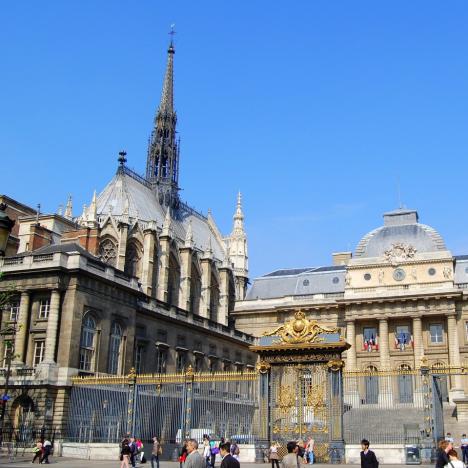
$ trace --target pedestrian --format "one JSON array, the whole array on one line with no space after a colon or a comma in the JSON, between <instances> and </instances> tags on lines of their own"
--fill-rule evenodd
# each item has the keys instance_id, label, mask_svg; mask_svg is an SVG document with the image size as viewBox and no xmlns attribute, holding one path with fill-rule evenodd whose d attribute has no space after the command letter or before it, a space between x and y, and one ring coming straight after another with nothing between
<instances>
[{"instance_id":1,"label":"pedestrian","mask_svg":"<svg viewBox=\"0 0 468 468\"><path fill-rule=\"evenodd\" d=\"M42 446L43 450L42 451L42 458L40 459L40 463L49 464L49 456L51 453L52 449L52 445L50 441L46 439L43 443Z\"/></svg>"},{"instance_id":2,"label":"pedestrian","mask_svg":"<svg viewBox=\"0 0 468 468\"><path fill-rule=\"evenodd\" d=\"M362 450L360 454L361 460L361 468L378 468L379 463L374 452L369 449L370 442L366 439L361 440L361 446Z\"/></svg>"},{"instance_id":3,"label":"pedestrian","mask_svg":"<svg viewBox=\"0 0 468 468\"><path fill-rule=\"evenodd\" d=\"M125 438L124 438L121 443L121 448L120 457L121 463L120 468L129 468L129 463L131 454L131 450L129 445L130 443L129 439Z\"/></svg>"},{"instance_id":4,"label":"pedestrian","mask_svg":"<svg viewBox=\"0 0 468 468\"><path fill-rule=\"evenodd\" d=\"M188 440L185 440L183 445L179 454L179 464L180 468L182 468L186 460L188 453Z\"/></svg>"},{"instance_id":5,"label":"pedestrian","mask_svg":"<svg viewBox=\"0 0 468 468\"><path fill-rule=\"evenodd\" d=\"M219 448L221 457L222 457L221 468L240 468L240 464L238 460L231 454L231 445L229 442L225 442L220 444Z\"/></svg>"},{"instance_id":6,"label":"pedestrian","mask_svg":"<svg viewBox=\"0 0 468 468\"><path fill-rule=\"evenodd\" d=\"M466 435L467 434L462 434L461 439L461 449L462 453L463 463L467 464L468 462L468 439Z\"/></svg>"},{"instance_id":7,"label":"pedestrian","mask_svg":"<svg viewBox=\"0 0 468 468\"><path fill-rule=\"evenodd\" d=\"M455 449L454 450L453 448L449 450L447 454L449 459L449 463L444 467L446 468L465 468L465 464L460 460L459 461L458 455Z\"/></svg>"},{"instance_id":8,"label":"pedestrian","mask_svg":"<svg viewBox=\"0 0 468 468\"><path fill-rule=\"evenodd\" d=\"M208 435L204 433L203 438L203 448L204 446L203 454L206 464L206 468L210 468L211 466L211 454L210 439Z\"/></svg>"},{"instance_id":9,"label":"pedestrian","mask_svg":"<svg viewBox=\"0 0 468 468\"><path fill-rule=\"evenodd\" d=\"M448 453L453 447L452 443L444 439L439 442L435 467L438 468L444 468L449 462Z\"/></svg>"},{"instance_id":10,"label":"pedestrian","mask_svg":"<svg viewBox=\"0 0 468 468\"><path fill-rule=\"evenodd\" d=\"M35 463L36 459L38 459L38 463L40 463L42 455L42 445L41 441L38 441L35 446L33 450L34 455L33 459L31 463Z\"/></svg>"},{"instance_id":11,"label":"pedestrian","mask_svg":"<svg viewBox=\"0 0 468 468\"><path fill-rule=\"evenodd\" d=\"M297 444L295 441L291 441L287 443L287 450L288 454L282 458L282 464L283 468L298 468L299 464L298 458L297 454L299 449Z\"/></svg>"},{"instance_id":12,"label":"pedestrian","mask_svg":"<svg viewBox=\"0 0 468 468\"><path fill-rule=\"evenodd\" d=\"M447 432L445 439L447 441L453 444L454 443L454 439L451 434L450 432Z\"/></svg>"},{"instance_id":13,"label":"pedestrian","mask_svg":"<svg viewBox=\"0 0 468 468\"><path fill-rule=\"evenodd\" d=\"M216 455L219 454L219 443L214 440L210 440L210 464L211 468L214 468L215 466L216 459Z\"/></svg>"},{"instance_id":14,"label":"pedestrian","mask_svg":"<svg viewBox=\"0 0 468 468\"><path fill-rule=\"evenodd\" d=\"M132 468L135 468L136 464L136 458L138 451L135 438L131 436L129 445L130 451L130 461Z\"/></svg>"},{"instance_id":15,"label":"pedestrian","mask_svg":"<svg viewBox=\"0 0 468 468\"><path fill-rule=\"evenodd\" d=\"M309 437L307 443L306 447L306 451L307 459L309 464L313 464L314 462L314 439L311 437Z\"/></svg>"},{"instance_id":16,"label":"pedestrian","mask_svg":"<svg viewBox=\"0 0 468 468\"><path fill-rule=\"evenodd\" d=\"M240 449L238 444L237 444L235 440L233 440L230 445L230 454L237 460L239 460L240 453Z\"/></svg>"},{"instance_id":17,"label":"pedestrian","mask_svg":"<svg viewBox=\"0 0 468 468\"><path fill-rule=\"evenodd\" d=\"M299 461L300 464L304 464L306 462L305 459L305 445L303 440L301 439L300 438L297 442L298 448L298 453L297 453Z\"/></svg>"},{"instance_id":18,"label":"pedestrian","mask_svg":"<svg viewBox=\"0 0 468 468\"><path fill-rule=\"evenodd\" d=\"M269 459L271 463L271 468L279 468L279 461L278 448L279 444L277 442L273 442L269 450Z\"/></svg>"},{"instance_id":19,"label":"pedestrian","mask_svg":"<svg viewBox=\"0 0 468 468\"><path fill-rule=\"evenodd\" d=\"M146 460L144 456L144 446L140 438L139 437L136 441L137 450L139 455L140 455L140 463L146 463Z\"/></svg>"},{"instance_id":20,"label":"pedestrian","mask_svg":"<svg viewBox=\"0 0 468 468\"><path fill-rule=\"evenodd\" d=\"M159 456L162 452L161 447L160 441L159 441L158 437L154 436L153 439L153 444L151 458L151 464L152 468L155 468L154 462L156 462L156 468L159 468Z\"/></svg>"},{"instance_id":21,"label":"pedestrian","mask_svg":"<svg viewBox=\"0 0 468 468\"><path fill-rule=\"evenodd\" d=\"M194 439L190 439L187 443L187 456L185 462L185 468L205 468L205 461L202 456L198 451L198 441Z\"/></svg>"}]
</instances>

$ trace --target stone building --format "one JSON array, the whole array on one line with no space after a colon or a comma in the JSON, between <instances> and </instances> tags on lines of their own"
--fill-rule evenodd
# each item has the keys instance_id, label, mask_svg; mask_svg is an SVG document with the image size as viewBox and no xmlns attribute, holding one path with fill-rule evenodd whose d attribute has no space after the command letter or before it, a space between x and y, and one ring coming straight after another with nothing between
<instances>
[{"instance_id":1,"label":"stone building","mask_svg":"<svg viewBox=\"0 0 468 468\"><path fill-rule=\"evenodd\" d=\"M419 368L423 357L435 368L459 368L468 362L468 305L466 293L468 282L468 256L453 256L436 230L419 222L417 211L401 209L384 214L384 225L364 235L354 252L334 253L332 266L278 270L255 279L245 299L236 303L234 314L236 325L242 331L258 336L274 324L281 323L297 308L305 310L310 318L318 320L321 324L341 327L351 347L346 354L346 370L413 370ZM453 375L446 379L444 393L452 401L468 391L463 375Z\"/></svg>"},{"instance_id":2,"label":"stone building","mask_svg":"<svg viewBox=\"0 0 468 468\"><path fill-rule=\"evenodd\" d=\"M140 176L126 167L125 153L121 152L116 174L100 194L95 194L80 216L73 216L72 199L68 200L64 213L41 214L10 199L5 200L11 207L23 209L16 218L14 241L17 251L0 260L0 269L3 273L0 289L14 292L9 305L2 311L0 328L5 331L0 346L3 370L7 368L9 354L14 353L6 418L6 428L47 427L61 427L66 419L68 393L71 375L125 375L134 367L138 373L158 373L183 372L190 365L197 371L241 371L255 365L255 357L248 349L254 338L234 329L231 313L235 300L244 298L248 277L247 237L244 228L240 193L237 200L232 233L226 237L222 235L210 213L206 216L187 205L179 197L179 145L176 139L176 115L173 102L173 72L174 48L171 42L161 98L148 148L146 177ZM5 384L6 370L0 376L0 386Z\"/></svg>"}]
</instances>

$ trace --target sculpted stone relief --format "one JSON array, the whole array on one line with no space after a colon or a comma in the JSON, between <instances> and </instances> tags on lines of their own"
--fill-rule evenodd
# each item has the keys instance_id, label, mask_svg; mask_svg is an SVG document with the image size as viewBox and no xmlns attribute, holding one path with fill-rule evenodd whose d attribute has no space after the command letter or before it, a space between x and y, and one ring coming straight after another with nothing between
<instances>
[{"instance_id":1,"label":"sculpted stone relief","mask_svg":"<svg viewBox=\"0 0 468 468\"><path fill-rule=\"evenodd\" d=\"M402 262L413 259L417 251L412 245L408 245L403 243L393 243L390 249L389 249L384 252L384 256L386 261L393 265L397 265Z\"/></svg>"}]
</instances>

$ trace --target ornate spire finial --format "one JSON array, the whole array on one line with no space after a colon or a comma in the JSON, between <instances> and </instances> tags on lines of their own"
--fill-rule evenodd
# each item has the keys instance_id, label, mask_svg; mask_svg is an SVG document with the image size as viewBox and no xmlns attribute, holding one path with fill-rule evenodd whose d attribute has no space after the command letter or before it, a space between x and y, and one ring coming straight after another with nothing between
<instances>
[{"instance_id":1,"label":"ornate spire finial","mask_svg":"<svg viewBox=\"0 0 468 468\"><path fill-rule=\"evenodd\" d=\"M208 241L208 243L204 253L204 258L209 259L211 259L213 256L213 252L212 245L211 236L209 236Z\"/></svg>"},{"instance_id":2,"label":"ornate spire finial","mask_svg":"<svg viewBox=\"0 0 468 468\"><path fill-rule=\"evenodd\" d=\"M73 196L69 195L67 201L65 212L64 214L65 218L70 219L72 219L73 215L72 210L72 197Z\"/></svg>"},{"instance_id":3,"label":"ornate spire finial","mask_svg":"<svg viewBox=\"0 0 468 468\"><path fill-rule=\"evenodd\" d=\"M166 211L166 213L163 225L162 231L162 235L169 236L170 236L171 226L171 219L170 208L168 207Z\"/></svg>"},{"instance_id":4,"label":"ornate spire finial","mask_svg":"<svg viewBox=\"0 0 468 468\"><path fill-rule=\"evenodd\" d=\"M83 204L83 211L81 217L81 222L84 223L86 222L88 217L87 214L87 205L85 204Z\"/></svg>"},{"instance_id":5,"label":"ornate spire finial","mask_svg":"<svg viewBox=\"0 0 468 468\"><path fill-rule=\"evenodd\" d=\"M88 211L88 220L87 218L88 223L93 224L97 222L97 201L96 190L94 190L93 197L90 205Z\"/></svg>"},{"instance_id":6,"label":"ornate spire finial","mask_svg":"<svg viewBox=\"0 0 468 468\"><path fill-rule=\"evenodd\" d=\"M190 219L186 234L185 241L185 247L192 248L193 246L193 237L192 226L192 222Z\"/></svg>"},{"instance_id":7,"label":"ornate spire finial","mask_svg":"<svg viewBox=\"0 0 468 468\"><path fill-rule=\"evenodd\" d=\"M120 165L120 167L123 167L127 161L126 155L128 154L123 150L119 152L119 156L118 161Z\"/></svg>"},{"instance_id":8,"label":"ornate spire finial","mask_svg":"<svg viewBox=\"0 0 468 468\"><path fill-rule=\"evenodd\" d=\"M169 34L171 36L169 50L170 52L172 48L172 52L170 53L174 53L175 52L174 47L174 36L176 33L175 28L175 24L171 24L170 29L171 27Z\"/></svg>"},{"instance_id":9,"label":"ornate spire finial","mask_svg":"<svg viewBox=\"0 0 468 468\"><path fill-rule=\"evenodd\" d=\"M174 108L174 91L173 87L174 77L174 57L175 51L172 38L175 32L172 28L171 33L171 40L168 51L167 63L162 92L161 99L154 121L154 125L150 140L147 159L146 178L152 185L153 189L157 192L159 201L161 205L177 208L179 204L178 186L179 168L179 147L176 138L176 131L177 117Z\"/></svg>"},{"instance_id":10,"label":"ornate spire finial","mask_svg":"<svg viewBox=\"0 0 468 468\"><path fill-rule=\"evenodd\" d=\"M235 213L233 217L234 221L234 226L233 233L237 234L241 234L244 233L244 225L243 227L244 215L242 209L242 195L240 191L239 190L237 197L237 202L236 209Z\"/></svg>"}]
</instances>

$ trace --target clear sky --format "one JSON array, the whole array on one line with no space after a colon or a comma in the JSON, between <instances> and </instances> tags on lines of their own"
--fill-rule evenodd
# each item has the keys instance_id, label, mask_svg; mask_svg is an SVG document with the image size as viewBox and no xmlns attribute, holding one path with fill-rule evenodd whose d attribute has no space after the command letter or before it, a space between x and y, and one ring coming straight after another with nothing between
<instances>
[{"instance_id":1,"label":"clear sky","mask_svg":"<svg viewBox=\"0 0 468 468\"><path fill-rule=\"evenodd\" d=\"M382 223L381 213L398 207L398 184L403 205L418 209L421 221L438 229L454 254L468 253L467 179L468 165L468 1L359 1L301 0L285 2L267 0L211 1L84 1L31 1L6 2L2 6L0 77L0 192L33 206L40 202L45 211L55 211L71 192L76 216L91 198L94 189L101 191L116 171L118 150L127 150L129 167L144 173L147 142L161 91L170 23L176 23L175 96L181 140L181 182L183 198L205 213L210 206L223 233L230 233L237 189L243 191L252 278L278 268L330 264L332 251L354 249L361 236Z\"/></svg>"}]
</instances>

